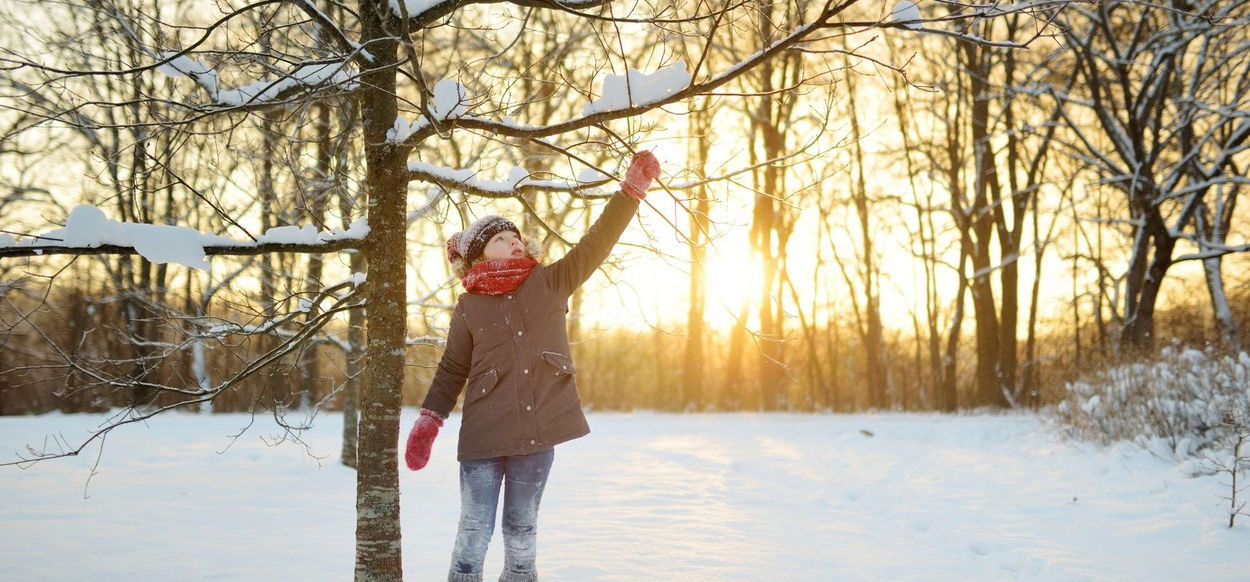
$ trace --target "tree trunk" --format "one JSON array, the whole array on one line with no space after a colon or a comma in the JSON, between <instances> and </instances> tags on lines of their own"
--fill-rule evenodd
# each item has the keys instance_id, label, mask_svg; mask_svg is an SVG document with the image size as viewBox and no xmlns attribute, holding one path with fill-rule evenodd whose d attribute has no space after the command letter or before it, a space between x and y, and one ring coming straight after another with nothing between
<instances>
[{"instance_id":1,"label":"tree trunk","mask_svg":"<svg viewBox=\"0 0 1250 582\"><path fill-rule=\"evenodd\" d=\"M759 333L757 345L759 369L757 406L772 411L781 407L786 376L783 351L784 341L784 322L780 314L784 287L779 276L779 267L784 261L787 223L781 201L789 195L785 190L785 166L771 162L754 173L756 192L750 234L752 250L759 263L759 282L757 312L759 319ZM778 159L785 151L786 137L783 128L788 127L795 101L787 98L761 99L752 117L753 134L762 137L762 160ZM759 91L767 96L776 88L797 85L801 77L801 68L797 53L787 53L784 57L762 63L758 68ZM792 18L787 6L779 4L761 4L756 11L757 32L764 44L772 42L778 29Z\"/></svg>"},{"instance_id":2,"label":"tree trunk","mask_svg":"<svg viewBox=\"0 0 1250 582\"><path fill-rule=\"evenodd\" d=\"M1035 407L1040 404L1040 369L1038 365L1036 352L1037 342L1036 326L1039 304L1043 258L1049 235L1044 239L1040 232L1039 207L1035 196L1031 207L1032 226L1036 247L1033 280L1030 291L1025 354L1021 392L1024 404L1030 407Z\"/></svg>"},{"instance_id":3,"label":"tree trunk","mask_svg":"<svg viewBox=\"0 0 1250 582\"><path fill-rule=\"evenodd\" d=\"M999 187L995 160L989 137L989 68L984 49L970 42L959 41L969 77L969 89L972 100L971 117L971 139L974 151L974 173L973 200L971 208L958 210L964 222L960 227L967 243L973 271L970 281L974 314L976 321L976 365L974 406L1004 406L1008 405L1005 388L1002 384L1001 340L999 315L991 281L992 259L990 252L990 239L994 230L989 197L991 192Z\"/></svg>"},{"instance_id":4,"label":"tree trunk","mask_svg":"<svg viewBox=\"0 0 1250 582\"><path fill-rule=\"evenodd\" d=\"M855 75L848 59L844 58L848 93L853 96L848 101L849 117L852 133L852 157L851 165L855 175L850 188L858 220L861 247L859 272L861 280L864 303L864 326L861 331L865 361L865 374L871 408L884 409L888 407L884 352L883 328L880 315L878 282L879 272L875 261L870 202L866 183L863 152L861 144L862 139L855 102Z\"/></svg>"},{"instance_id":5,"label":"tree trunk","mask_svg":"<svg viewBox=\"0 0 1250 582\"><path fill-rule=\"evenodd\" d=\"M961 254L959 284L950 329L947 336L946 352L942 362L942 373L938 390L937 398L939 410L947 412L955 412L958 408L958 372L959 348L966 293L969 287L967 280L962 274L967 257Z\"/></svg>"},{"instance_id":6,"label":"tree trunk","mask_svg":"<svg viewBox=\"0 0 1250 582\"><path fill-rule=\"evenodd\" d=\"M723 406L736 410L742 410L746 405L746 399L743 394L744 386L743 377L743 358L747 333L748 307L749 301L744 297L740 305L736 320L730 335L728 354L725 364L725 371L724 380L720 387L721 392L718 399Z\"/></svg>"},{"instance_id":7,"label":"tree trunk","mask_svg":"<svg viewBox=\"0 0 1250 582\"><path fill-rule=\"evenodd\" d=\"M1222 271L1222 255L1202 259L1203 267L1217 332L1222 345L1226 349L1235 351L1241 349L1240 336L1237 322L1231 309L1226 291ZM1231 224L1232 209L1235 205L1237 193L1234 189L1225 202L1222 192L1216 191L1217 200L1215 212L1210 212L1205 206L1196 212L1195 221L1199 250L1204 252L1213 250L1212 245L1226 246L1227 233Z\"/></svg>"},{"instance_id":8,"label":"tree trunk","mask_svg":"<svg viewBox=\"0 0 1250 582\"><path fill-rule=\"evenodd\" d=\"M387 131L393 127L397 115L396 90L397 43L391 31L401 29L384 3L362 1L363 39L375 59L374 66L362 76L360 94L366 152L366 186L369 200L368 221L371 229L364 246L370 280L367 286L368 308L368 339L366 381L362 394L357 456L357 519L355 581L360 582L394 582L403 579L402 569L398 464L399 418L403 388L406 324L406 149L387 144Z\"/></svg>"},{"instance_id":9,"label":"tree trunk","mask_svg":"<svg viewBox=\"0 0 1250 582\"><path fill-rule=\"evenodd\" d=\"M260 234L279 224L275 215L277 204L273 160L276 155L275 127L277 123L276 112L268 110L263 114L261 126L262 139L261 166L257 184L260 201ZM274 317L277 309L277 283L275 275L278 269L274 262L280 258L267 253L260 256L260 298L259 302L262 316L266 318ZM278 365L266 367L262 373L265 393L276 401L280 390L280 377L277 373ZM260 353L266 353L274 349L281 341L270 333L259 336Z\"/></svg>"},{"instance_id":10,"label":"tree trunk","mask_svg":"<svg viewBox=\"0 0 1250 582\"><path fill-rule=\"evenodd\" d=\"M966 268L970 252L968 220L963 210L964 184L961 176L964 150L962 125L959 121L963 114L964 105L961 97L955 95L948 107L954 107L952 129L946 132L945 155L947 164L944 169L950 190L950 211L960 234L959 257L957 270L958 286L945 348L941 361L936 398L939 411L954 412L958 406L958 361L965 307L966 294L969 287ZM936 242L936 230L930 213L929 232ZM934 264L938 261L936 244L930 244ZM962 76L956 75L957 86L962 89L963 85Z\"/></svg>"},{"instance_id":11,"label":"tree trunk","mask_svg":"<svg viewBox=\"0 0 1250 582\"><path fill-rule=\"evenodd\" d=\"M1236 349L1240 348L1239 330L1231 309L1225 289L1222 273L1222 259L1218 257L1203 259L1203 267L1209 295L1212 303L1212 308L1218 334L1223 346L1228 349Z\"/></svg>"},{"instance_id":12,"label":"tree trunk","mask_svg":"<svg viewBox=\"0 0 1250 582\"><path fill-rule=\"evenodd\" d=\"M1147 351L1153 347L1154 335L1153 315L1156 301L1167 271L1171 265L1175 239L1170 236L1156 207L1145 211L1144 223L1135 237L1125 297L1124 324L1119 338L1123 348L1134 352Z\"/></svg>"},{"instance_id":13,"label":"tree trunk","mask_svg":"<svg viewBox=\"0 0 1250 582\"><path fill-rule=\"evenodd\" d=\"M346 355L347 363L347 376L345 384L345 394L343 404L343 427L341 461L344 465L355 468L357 464L357 460L359 408L358 404L363 370L364 347L367 340L365 330L365 313L360 309L353 309L349 316L348 342L350 349ZM351 268L353 273L364 273L366 269L364 257L360 252L353 252L351 256ZM344 221L348 222L349 213L343 213Z\"/></svg>"},{"instance_id":14,"label":"tree trunk","mask_svg":"<svg viewBox=\"0 0 1250 582\"><path fill-rule=\"evenodd\" d=\"M325 215L333 183L333 152L331 140L331 104L327 102L317 104L316 143L316 163L313 180L312 196L307 209L309 218L318 229L326 230ZM303 381L300 389L300 406L305 409L309 408L324 395L318 388L321 381L320 360L315 344L300 351L300 375ZM308 256L307 264L306 283L310 292L318 293L323 286L322 280L324 260L321 254L313 253ZM316 316L316 312L309 312L306 317L311 318Z\"/></svg>"},{"instance_id":15,"label":"tree trunk","mask_svg":"<svg viewBox=\"0 0 1250 582\"><path fill-rule=\"evenodd\" d=\"M355 468L357 464L360 389L364 376L367 335L366 330L366 309L352 309L349 315L347 374L343 404L343 431L341 461L344 465ZM353 189L342 185L338 191L338 206L343 228L347 230L357 216L358 203ZM358 118L358 100L353 97L344 102L342 127L353 127ZM352 274L358 273L367 274L368 270L365 255L360 251L353 251L350 255L350 270ZM337 162L340 168L347 162L341 156Z\"/></svg>"},{"instance_id":16,"label":"tree trunk","mask_svg":"<svg viewBox=\"0 0 1250 582\"><path fill-rule=\"evenodd\" d=\"M931 406L940 407L936 391L942 371L941 360L941 337L938 307L936 272L938 264L933 237L933 203L931 191L926 200L921 200L920 185L916 182L919 172L913 161L912 124L910 103L905 101L909 86L897 77L892 93L895 120L898 124L902 153L907 169L908 185L911 192L916 216L916 233L920 250L914 254L920 261L924 272L925 288L925 320L923 328L918 320L914 322L917 358L916 371L920 376L915 387L919 406ZM927 352L927 364L921 364L921 352ZM897 55L897 48L891 43L891 55ZM935 402L928 402L931 395Z\"/></svg>"},{"instance_id":17,"label":"tree trunk","mask_svg":"<svg viewBox=\"0 0 1250 582\"><path fill-rule=\"evenodd\" d=\"M759 270L757 274L759 284L756 309L759 320L759 333L756 347L758 355L758 369L760 376L757 380L757 400L753 403L757 409L770 410L775 409L778 399L778 369L776 349L780 340L773 317L772 283L776 269L775 264L777 251L773 246L773 235L777 219L776 200L779 169L771 166L764 167L762 181L758 185L760 191L755 194L755 202L750 233L753 251L758 260ZM770 144L775 144L768 128L761 128L764 135L765 150L764 159L769 159Z\"/></svg>"},{"instance_id":18,"label":"tree trunk","mask_svg":"<svg viewBox=\"0 0 1250 582\"><path fill-rule=\"evenodd\" d=\"M693 406L697 409L705 406L704 381L705 289L705 275L708 239L710 203L706 184L696 188L693 193L694 199L688 220L689 230L690 275L688 297L687 327L683 362L682 383L685 394L683 406ZM710 98L703 98L689 114L688 121L691 136L690 159L691 168L701 177L705 177L710 148L713 116L710 107Z\"/></svg>"}]
</instances>

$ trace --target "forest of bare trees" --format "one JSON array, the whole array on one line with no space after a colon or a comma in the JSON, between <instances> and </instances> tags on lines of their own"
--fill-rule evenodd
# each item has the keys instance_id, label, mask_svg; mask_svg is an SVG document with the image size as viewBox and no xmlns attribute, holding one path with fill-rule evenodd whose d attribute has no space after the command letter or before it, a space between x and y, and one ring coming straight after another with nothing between
<instances>
[{"instance_id":1,"label":"forest of bare trees","mask_svg":"<svg viewBox=\"0 0 1250 582\"><path fill-rule=\"evenodd\" d=\"M18 2L0 37L0 414L113 411L98 435L168 410L267 414L294 436L321 410L345 414L343 462L358 469L357 580L395 579L400 568L396 444L400 407L421 401L459 289L441 254L446 236L490 211L510 214L556 258L578 239L636 151L656 150L665 171L613 260L569 305L584 404L598 409L838 411L1036 407L1057 401L1067 381L1109 362L1138 358L1169 342L1244 350L1250 318L1250 217L1237 204L1250 154L1250 1L920 2L849 0L768 2L444 1L79 2ZM70 216L130 234L132 223L198 230L205 262L165 260L116 234L75 245ZM650 311L631 299L656 286L675 309ZM29 458L76 454L87 442L58 442ZM605 82L628 77L625 95L606 94ZM712 269L715 260L732 265L731 278Z\"/></svg>"}]
</instances>

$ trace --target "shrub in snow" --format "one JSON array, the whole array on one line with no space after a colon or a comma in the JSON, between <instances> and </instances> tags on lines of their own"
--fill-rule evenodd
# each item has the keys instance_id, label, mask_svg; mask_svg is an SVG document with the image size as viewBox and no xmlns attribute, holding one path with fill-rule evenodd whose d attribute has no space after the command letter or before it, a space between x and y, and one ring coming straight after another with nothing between
<instances>
[{"instance_id":1,"label":"shrub in snow","mask_svg":"<svg viewBox=\"0 0 1250 582\"><path fill-rule=\"evenodd\" d=\"M1222 354L1170 345L1156 360L1130 363L1098 371L1090 377L1068 384L1066 398L1056 407L1060 419L1080 436L1104 443L1131 441L1147 446L1153 441L1165 442L1177 458L1193 457L1210 450L1228 450L1236 437L1230 418L1244 418L1250 411L1250 353Z\"/></svg>"},{"instance_id":2,"label":"shrub in snow","mask_svg":"<svg viewBox=\"0 0 1250 582\"><path fill-rule=\"evenodd\" d=\"M1226 498L1229 502L1228 513L1229 517L1228 528L1235 528L1237 516L1245 514L1248 503L1244 496L1250 487L1246 485L1243 475L1250 467L1250 414L1234 414L1226 424L1232 429L1231 441L1231 450L1225 455L1210 456L1207 461L1220 473L1225 474L1227 481L1223 484L1228 487L1229 494Z\"/></svg>"}]
</instances>

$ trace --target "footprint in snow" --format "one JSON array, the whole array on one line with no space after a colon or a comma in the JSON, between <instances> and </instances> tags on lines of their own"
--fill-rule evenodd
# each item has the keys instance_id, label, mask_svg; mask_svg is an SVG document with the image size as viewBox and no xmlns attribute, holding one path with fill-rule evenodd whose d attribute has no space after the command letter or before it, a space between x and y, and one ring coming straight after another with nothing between
<instances>
[{"instance_id":1,"label":"footprint in snow","mask_svg":"<svg viewBox=\"0 0 1250 582\"><path fill-rule=\"evenodd\" d=\"M996 550L989 542L979 542L969 543L968 550L979 556L987 556L995 552Z\"/></svg>"}]
</instances>

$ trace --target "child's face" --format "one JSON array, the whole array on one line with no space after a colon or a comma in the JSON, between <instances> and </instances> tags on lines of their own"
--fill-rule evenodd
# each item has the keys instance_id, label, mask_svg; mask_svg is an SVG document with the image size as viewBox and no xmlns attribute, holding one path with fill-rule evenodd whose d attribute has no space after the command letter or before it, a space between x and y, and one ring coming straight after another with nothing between
<instances>
[{"instance_id":1,"label":"child's face","mask_svg":"<svg viewBox=\"0 0 1250 582\"><path fill-rule=\"evenodd\" d=\"M525 244L517 234L511 231L503 231L493 236L487 243L483 251L483 258L489 260L495 259L518 258L523 258L525 255Z\"/></svg>"}]
</instances>

